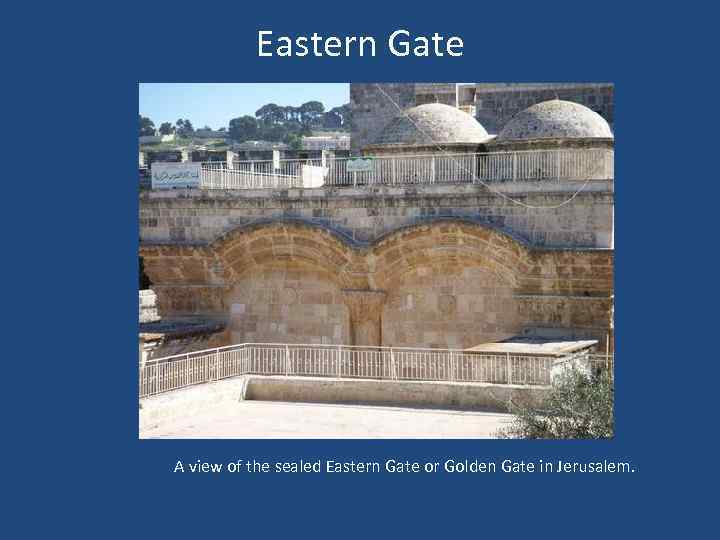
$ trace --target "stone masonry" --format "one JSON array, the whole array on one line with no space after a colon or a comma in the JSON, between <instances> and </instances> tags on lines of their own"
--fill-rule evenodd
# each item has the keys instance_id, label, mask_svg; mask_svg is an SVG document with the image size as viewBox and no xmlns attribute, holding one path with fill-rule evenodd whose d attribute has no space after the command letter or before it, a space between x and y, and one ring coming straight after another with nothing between
<instances>
[{"instance_id":1,"label":"stone masonry","mask_svg":"<svg viewBox=\"0 0 720 540\"><path fill-rule=\"evenodd\" d=\"M354 127L351 136L351 152L358 153L360 149L373 142L385 126L389 122L398 114L398 110L392 101L398 104L402 109L416 105L414 87L414 83L382 83L381 86L392 100L381 94L375 83L352 83L350 87L350 102L353 114Z\"/></svg>"},{"instance_id":2,"label":"stone masonry","mask_svg":"<svg viewBox=\"0 0 720 540\"><path fill-rule=\"evenodd\" d=\"M492 225L461 218L441 218L412 223L367 242L358 241L313 221L281 217L237 226L208 242L154 243L144 238L140 249L163 316L201 316L229 324L229 342L268 341L338 344L451 347L466 347L519 334L538 333L596 339L602 342L608 331L613 279L613 251L608 249L544 248L527 243ZM152 207L143 200L140 211L146 212Z\"/></svg>"},{"instance_id":3,"label":"stone masonry","mask_svg":"<svg viewBox=\"0 0 720 540\"><path fill-rule=\"evenodd\" d=\"M556 209L529 208L514 204L481 185L440 185L432 186L293 189L276 191L264 190L245 190L241 198L231 191L143 191L140 197L140 235L142 243L196 245L207 244L238 227L250 225L261 221L281 219L300 219L331 230L357 244L371 242L399 228L433 219L456 217L468 219L503 230L531 246L543 247L606 248L612 247L613 200L612 181L591 181L571 202ZM568 199L581 185L577 182L564 182L538 192L537 185L526 184L498 185L497 189L526 204L539 207L554 206Z\"/></svg>"}]
</instances>

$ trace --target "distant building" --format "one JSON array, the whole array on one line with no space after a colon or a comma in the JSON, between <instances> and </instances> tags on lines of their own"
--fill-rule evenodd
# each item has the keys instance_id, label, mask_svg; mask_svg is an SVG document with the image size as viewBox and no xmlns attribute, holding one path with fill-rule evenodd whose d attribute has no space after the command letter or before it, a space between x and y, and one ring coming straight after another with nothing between
<instances>
[{"instance_id":1,"label":"distant building","mask_svg":"<svg viewBox=\"0 0 720 540\"><path fill-rule=\"evenodd\" d=\"M173 142L175 139L175 134L173 133L171 134L163 135L139 136L139 144L157 144L165 142Z\"/></svg>"},{"instance_id":2,"label":"distant building","mask_svg":"<svg viewBox=\"0 0 720 540\"><path fill-rule=\"evenodd\" d=\"M198 129L193 134L193 138L200 139L226 139L230 136L227 131L222 131L207 129Z\"/></svg>"},{"instance_id":3,"label":"distant building","mask_svg":"<svg viewBox=\"0 0 720 540\"><path fill-rule=\"evenodd\" d=\"M237 159L242 160L255 160L264 161L273 159L273 151L276 150L280 152L280 158L289 158L288 154L290 150L289 145L281 142L256 140L233 144L231 148L237 155Z\"/></svg>"},{"instance_id":4,"label":"distant building","mask_svg":"<svg viewBox=\"0 0 720 540\"><path fill-rule=\"evenodd\" d=\"M303 151L319 151L323 150L338 151L350 151L350 134L346 133L333 133L329 134L308 136L303 136L302 139L301 147Z\"/></svg>"}]
</instances>

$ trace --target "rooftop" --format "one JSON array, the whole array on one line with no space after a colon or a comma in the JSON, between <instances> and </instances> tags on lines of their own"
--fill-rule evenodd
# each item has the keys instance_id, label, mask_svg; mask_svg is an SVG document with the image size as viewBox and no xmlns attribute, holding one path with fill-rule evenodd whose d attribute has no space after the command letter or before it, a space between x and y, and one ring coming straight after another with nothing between
<instances>
[{"instance_id":1,"label":"rooftop","mask_svg":"<svg viewBox=\"0 0 720 540\"><path fill-rule=\"evenodd\" d=\"M499 342L485 343L466 349L467 352L483 354L501 354L550 356L559 357L593 347L599 344L597 340L557 340L516 336Z\"/></svg>"}]
</instances>

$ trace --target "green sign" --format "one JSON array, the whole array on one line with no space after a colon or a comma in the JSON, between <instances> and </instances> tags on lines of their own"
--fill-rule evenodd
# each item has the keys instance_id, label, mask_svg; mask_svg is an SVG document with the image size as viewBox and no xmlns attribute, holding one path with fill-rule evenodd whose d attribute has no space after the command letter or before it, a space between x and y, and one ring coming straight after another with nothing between
<instances>
[{"instance_id":1,"label":"green sign","mask_svg":"<svg viewBox=\"0 0 720 540\"><path fill-rule=\"evenodd\" d=\"M351 173L360 172L373 172L374 168L374 162L373 158L352 158L347 160L347 172Z\"/></svg>"}]
</instances>

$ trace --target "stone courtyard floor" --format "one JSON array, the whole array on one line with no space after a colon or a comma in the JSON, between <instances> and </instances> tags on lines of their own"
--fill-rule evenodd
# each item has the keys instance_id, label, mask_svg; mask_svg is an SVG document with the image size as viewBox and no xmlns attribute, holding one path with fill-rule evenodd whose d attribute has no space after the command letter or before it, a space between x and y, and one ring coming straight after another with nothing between
<instances>
[{"instance_id":1,"label":"stone courtyard floor","mask_svg":"<svg viewBox=\"0 0 720 540\"><path fill-rule=\"evenodd\" d=\"M493 438L498 429L508 425L512 418L509 414L486 412L445 410L345 404L328 404L246 401L207 409L188 418L171 420L158 427L142 431L139 438L196 438L219 439L243 438Z\"/></svg>"}]
</instances>

